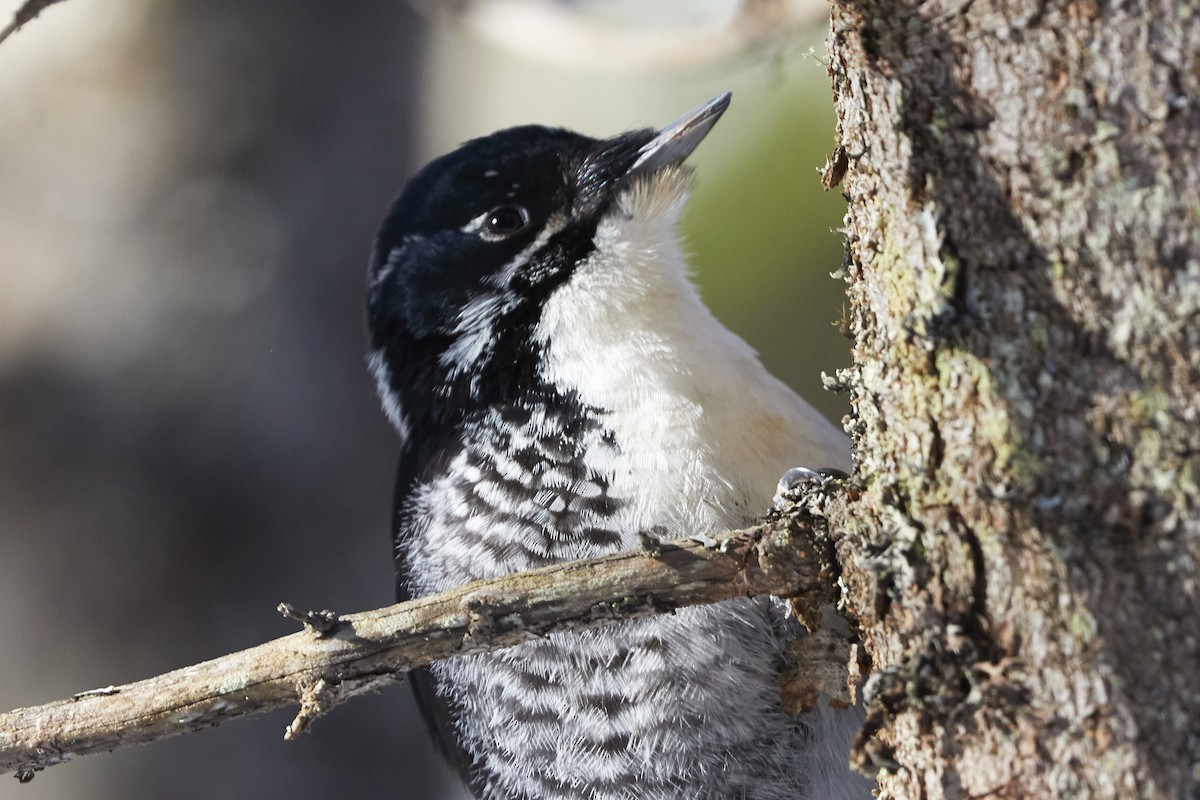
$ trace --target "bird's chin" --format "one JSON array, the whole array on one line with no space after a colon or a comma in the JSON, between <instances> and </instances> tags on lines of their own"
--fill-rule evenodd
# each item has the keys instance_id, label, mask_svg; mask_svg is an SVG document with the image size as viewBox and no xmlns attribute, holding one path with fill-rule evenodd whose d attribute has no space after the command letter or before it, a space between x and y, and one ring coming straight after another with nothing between
<instances>
[{"instance_id":1,"label":"bird's chin","mask_svg":"<svg viewBox=\"0 0 1200 800\"><path fill-rule=\"evenodd\" d=\"M617 197L614 208L623 218L648 222L666 222L673 224L679 217L690 193L694 178L694 170L685 164L676 164L645 174L632 177Z\"/></svg>"}]
</instances>

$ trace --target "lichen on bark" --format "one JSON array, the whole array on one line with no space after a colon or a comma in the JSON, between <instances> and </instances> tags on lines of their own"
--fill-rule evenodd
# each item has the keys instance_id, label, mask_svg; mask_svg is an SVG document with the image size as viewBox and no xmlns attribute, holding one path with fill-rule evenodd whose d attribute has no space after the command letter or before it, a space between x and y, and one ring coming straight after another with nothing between
<instances>
[{"instance_id":1,"label":"lichen on bark","mask_svg":"<svg viewBox=\"0 0 1200 800\"><path fill-rule=\"evenodd\" d=\"M1200 28L1195 9L1167 1L1106 5L1087 3L838 3L834 9L829 63L839 118L838 146L845 149L849 286L855 366L841 377L851 393L861 492L832 513L852 609L873 665L869 719L856 754L860 765L879 772L884 797L1195 797L1200 787L1200 372Z\"/></svg>"}]
</instances>

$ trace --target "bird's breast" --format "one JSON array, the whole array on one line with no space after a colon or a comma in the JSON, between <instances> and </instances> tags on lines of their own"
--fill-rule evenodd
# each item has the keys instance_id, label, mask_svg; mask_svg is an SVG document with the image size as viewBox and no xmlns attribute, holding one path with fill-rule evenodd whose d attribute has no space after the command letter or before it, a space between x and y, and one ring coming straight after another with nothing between
<instances>
[{"instance_id":1,"label":"bird's breast","mask_svg":"<svg viewBox=\"0 0 1200 800\"><path fill-rule=\"evenodd\" d=\"M411 590L417 595L439 591L469 581L620 550L636 540L635 532L627 531L621 518L629 499L614 491L614 479L622 470L622 449L598 414L567 397L543 393L471 414L432 472L422 475L403 507L399 546L403 548Z\"/></svg>"}]
</instances>

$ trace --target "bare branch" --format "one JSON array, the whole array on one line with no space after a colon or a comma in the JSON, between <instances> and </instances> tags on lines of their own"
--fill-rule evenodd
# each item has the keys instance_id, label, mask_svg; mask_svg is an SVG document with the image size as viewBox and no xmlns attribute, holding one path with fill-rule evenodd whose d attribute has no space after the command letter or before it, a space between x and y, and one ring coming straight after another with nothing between
<instances>
[{"instance_id":1,"label":"bare branch","mask_svg":"<svg viewBox=\"0 0 1200 800\"><path fill-rule=\"evenodd\" d=\"M26 0L14 14L12 21L0 30L0 43L36 17L47 7L62 0Z\"/></svg>"},{"instance_id":2,"label":"bare branch","mask_svg":"<svg viewBox=\"0 0 1200 800\"><path fill-rule=\"evenodd\" d=\"M828 601L834 581L827 548L804 511L777 516L756 527L711 538L657 543L653 550L619 554L472 583L441 594L369 612L340 616L328 611L302 615L287 607L282 612L305 623L306 630L249 649L132 684L79 693L70 699L0 715L0 772L14 772L25 781L37 770L82 755L202 729L233 718L293 704L301 706L285 737L290 738L305 730L314 719L345 699L401 680L404 671L439 659L501 648L558 631L571 631L736 597L770 594L791 597L803 616Z\"/></svg>"}]
</instances>

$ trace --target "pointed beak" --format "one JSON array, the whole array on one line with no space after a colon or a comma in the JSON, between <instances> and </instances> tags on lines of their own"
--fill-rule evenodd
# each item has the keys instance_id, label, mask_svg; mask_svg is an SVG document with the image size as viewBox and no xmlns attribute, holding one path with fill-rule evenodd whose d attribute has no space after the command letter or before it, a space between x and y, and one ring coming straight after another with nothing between
<instances>
[{"instance_id":1,"label":"pointed beak","mask_svg":"<svg viewBox=\"0 0 1200 800\"><path fill-rule=\"evenodd\" d=\"M639 149L636 159L627 174L631 176L655 171L664 167L681 163L689 156L709 132L729 106L732 93L726 92L717 96L658 131L656 135Z\"/></svg>"},{"instance_id":2,"label":"pointed beak","mask_svg":"<svg viewBox=\"0 0 1200 800\"><path fill-rule=\"evenodd\" d=\"M646 129L626 133L596 143L577 164L576 180L577 194L573 210L577 216L588 216L607 205L616 192L629 185L631 179L652 174L664 168L680 164L690 155L712 128L729 105L731 96L728 92L716 97L660 130Z\"/></svg>"}]
</instances>

